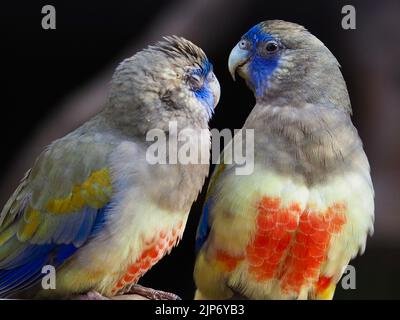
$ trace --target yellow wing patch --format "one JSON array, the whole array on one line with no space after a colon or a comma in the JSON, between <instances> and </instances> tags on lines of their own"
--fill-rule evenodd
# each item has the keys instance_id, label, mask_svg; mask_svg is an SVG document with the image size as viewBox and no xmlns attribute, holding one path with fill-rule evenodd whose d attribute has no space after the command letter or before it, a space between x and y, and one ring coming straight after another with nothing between
<instances>
[{"instance_id":1,"label":"yellow wing patch","mask_svg":"<svg viewBox=\"0 0 400 320\"><path fill-rule=\"evenodd\" d=\"M5 243L11 238L14 236L17 230L18 226L15 224L13 225L1 232L0 233L0 247Z\"/></svg>"},{"instance_id":2,"label":"yellow wing patch","mask_svg":"<svg viewBox=\"0 0 400 320\"><path fill-rule=\"evenodd\" d=\"M53 199L47 202L46 208L49 212L59 214L78 211L87 205L94 208L101 208L107 203L110 197L112 189L111 186L109 168L105 168L93 172L82 184L74 186L72 191L66 198Z\"/></svg>"},{"instance_id":3,"label":"yellow wing patch","mask_svg":"<svg viewBox=\"0 0 400 320\"><path fill-rule=\"evenodd\" d=\"M110 198L112 190L109 169L105 168L92 172L90 175L82 184L74 186L70 194L66 198L53 199L49 200L45 208L48 213L55 214L62 214L78 212L86 206L98 209L106 205ZM29 206L26 209L23 217L18 224L17 233L19 240L26 241L32 237L42 223L46 223L46 220L40 209L35 209ZM0 234L0 244L8 240L16 231L10 228Z\"/></svg>"},{"instance_id":4,"label":"yellow wing patch","mask_svg":"<svg viewBox=\"0 0 400 320\"><path fill-rule=\"evenodd\" d=\"M24 216L23 223L20 224L18 232L19 238L21 241L25 241L30 238L34 234L38 227L41 221L41 216L40 212L29 207L25 212Z\"/></svg>"}]
</instances>

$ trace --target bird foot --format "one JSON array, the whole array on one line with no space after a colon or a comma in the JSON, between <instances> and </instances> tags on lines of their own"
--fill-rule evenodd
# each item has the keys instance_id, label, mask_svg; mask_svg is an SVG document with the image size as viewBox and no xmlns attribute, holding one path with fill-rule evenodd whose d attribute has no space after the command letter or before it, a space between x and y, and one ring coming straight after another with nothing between
<instances>
[{"instance_id":1,"label":"bird foot","mask_svg":"<svg viewBox=\"0 0 400 320\"><path fill-rule=\"evenodd\" d=\"M76 296L76 300L111 300L109 299L118 300L139 300L143 299L156 300L182 300L178 295L168 292L161 291L135 284L133 285L121 295L115 296L111 298L106 297L102 295L98 292L93 290L81 295Z\"/></svg>"},{"instance_id":2,"label":"bird foot","mask_svg":"<svg viewBox=\"0 0 400 320\"><path fill-rule=\"evenodd\" d=\"M168 292L157 290L150 288L144 287L140 285L134 284L128 290L124 292L124 295L128 294L132 294L139 295L148 299L153 300L181 300L181 299L178 295Z\"/></svg>"}]
</instances>

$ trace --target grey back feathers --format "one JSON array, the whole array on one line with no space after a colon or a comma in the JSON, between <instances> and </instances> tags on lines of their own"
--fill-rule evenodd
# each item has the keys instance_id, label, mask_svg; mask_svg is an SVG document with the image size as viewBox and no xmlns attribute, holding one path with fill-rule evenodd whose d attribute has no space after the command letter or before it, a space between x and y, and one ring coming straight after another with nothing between
<instances>
[{"instance_id":1,"label":"grey back feathers","mask_svg":"<svg viewBox=\"0 0 400 320\"><path fill-rule=\"evenodd\" d=\"M293 23L275 20L261 23L262 28L268 33L279 39L285 45L278 67L271 76L268 87L263 96L257 98L257 103L245 124L245 128L255 128L255 145L256 161L282 173L304 179L307 184L315 184L320 183L338 174L351 170L359 172L371 186L368 161L363 150L360 138L350 119L351 110L350 101L345 82L339 68L339 64L331 52L314 36L303 27Z\"/></svg>"},{"instance_id":2,"label":"grey back feathers","mask_svg":"<svg viewBox=\"0 0 400 320\"><path fill-rule=\"evenodd\" d=\"M245 124L244 128L255 128L255 152L256 162L285 175L303 180L308 185L318 184L338 175L350 171L358 171L370 183L368 162L363 150L361 141L355 128L352 124L350 118L343 112L333 109L328 109L322 105L305 104L300 108L289 105L279 106L257 104Z\"/></svg>"},{"instance_id":3,"label":"grey back feathers","mask_svg":"<svg viewBox=\"0 0 400 320\"><path fill-rule=\"evenodd\" d=\"M340 66L336 58L331 52L322 42L303 27L297 24L278 20L272 20L261 23L263 30L277 38L285 47L281 56L278 69L272 75L270 81L271 87L265 93L263 99L270 101L275 99L275 104L280 104L285 105L288 100L294 103L301 104L304 102L321 104L327 107L333 107L342 109L351 114L351 106L345 82L340 71Z\"/></svg>"}]
</instances>

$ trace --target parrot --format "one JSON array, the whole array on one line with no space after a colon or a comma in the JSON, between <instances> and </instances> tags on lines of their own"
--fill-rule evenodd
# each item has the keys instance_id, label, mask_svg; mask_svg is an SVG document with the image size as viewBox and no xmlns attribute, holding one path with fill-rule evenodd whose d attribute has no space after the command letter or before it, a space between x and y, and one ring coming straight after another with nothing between
<instances>
[{"instance_id":1,"label":"parrot","mask_svg":"<svg viewBox=\"0 0 400 320\"><path fill-rule=\"evenodd\" d=\"M220 86L211 64L203 50L185 38L174 36L167 36L121 62L112 76L103 108L95 115L77 129L50 144L38 157L2 210L0 216L0 297L24 299L109 299L131 293L154 299L179 299L176 295L137 285L138 280L179 242L183 234L191 206L199 194L209 170L209 163L149 162L148 150L155 143L146 135L154 129L164 133L167 144L174 139L170 127L170 122L176 122L177 130L190 129L194 136L207 135L201 142L208 153L205 158L209 160L210 136L208 123L219 100ZM54 270L55 276L54 287L43 287L44 270ZM184 143L178 140L178 148ZM172 158L172 151L167 158Z\"/></svg>"},{"instance_id":2,"label":"parrot","mask_svg":"<svg viewBox=\"0 0 400 320\"><path fill-rule=\"evenodd\" d=\"M364 252L368 235L373 233L374 213L374 193L369 164L359 135L351 120L352 111L348 91L337 60L328 48L305 28L295 23L278 20L267 20L256 25L243 35L231 51L228 62L229 70L234 80L237 73L243 79L255 97L255 104L244 124L243 130L252 130L254 137L253 171L248 174L236 174L241 164L228 157L216 166L210 181L196 235L196 260L194 268L194 278L196 286L195 299L309 300L332 300L336 286L352 258Z\"/></svg>"}]
</instances>

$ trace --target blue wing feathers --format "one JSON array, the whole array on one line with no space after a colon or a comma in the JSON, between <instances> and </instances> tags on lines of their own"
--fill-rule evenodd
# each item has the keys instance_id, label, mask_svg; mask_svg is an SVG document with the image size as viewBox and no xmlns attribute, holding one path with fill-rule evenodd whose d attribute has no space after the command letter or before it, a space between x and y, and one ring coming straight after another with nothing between
<instances>
[{"instance_id":1,"label":"blue wing feathers","mask_svg":"<svg viewBox=\"0 0 400 320\"><path fill-rule=\"evenodd\" d=\"M32 285L36 283L36 281L40 279L42 267L46 264L45 259L45 255L39 259L34 260L31 262L16 268L4 272L5 274L4 276L2 275L3 271L0 271L0 297L8 297L12 293L28 285L28 284Z\"/></svg>"},{"instance_id":2,"label":"blue wing feathers","mask_svg":"<svg viewBox=\"0 0 400 320\"><path fill-rule=\"evenodd\" d=\"M85 212L80 214L84 217L83 220L78 218L67 221L73 225L65 226L49 243L43 244L36 244L22 243L16 251L11 255L0 261L0 298L9 296L16 291L33 286L40 280L43 275L41 272L44 265L51 265L56 268L61 265L64 261L70 257L86 242L88 238L98 233L103 227L111 204L109 203L101 209L84 208ZM16 235L7 241L8 242L16 241L17 237ZM59 242L64 241L64 243Z\"/></svg>"},{"instance_id":3,"label":"blue wing feathers","mask_svg":"<svg viewBox=\"0 0 400 320\"><path fill-rule=\"evenodd\" d=\"M196 238L195 247L197 252L200 250L204 243L206 241L210 231L209 220L208 222L209 216L209 211L211 203L211 198L209 198L206 202L204 206L202 215L199 224L197 231Z\"/></svg>"},{"instance_id":4,"label":"blue wing feathers","mask_svg":"<svg viewBox=\"0 0 400 320\"><path fill-rule=\"evenodd\" d=\"M37 245L23 244L21 249L16 252L5 259L0 263L0 270L5 269L12 269L18 267L38 258L39 258L45 254L51 249L52 245ZM14 240L13 238L8 241Z\"/></svg>"}]
</instances>

